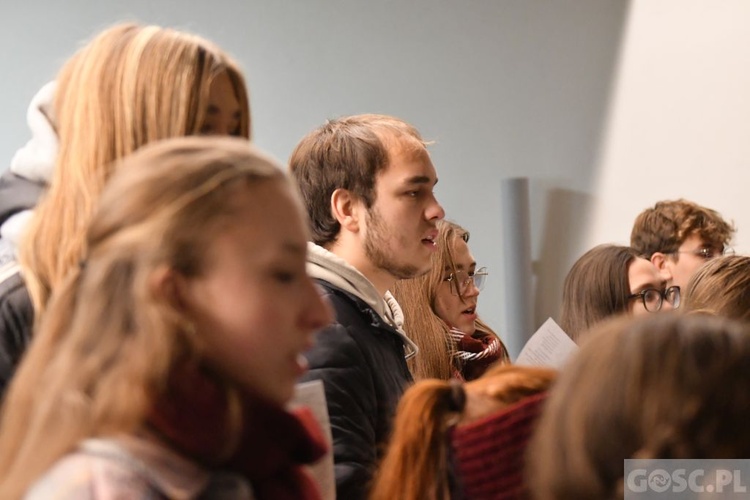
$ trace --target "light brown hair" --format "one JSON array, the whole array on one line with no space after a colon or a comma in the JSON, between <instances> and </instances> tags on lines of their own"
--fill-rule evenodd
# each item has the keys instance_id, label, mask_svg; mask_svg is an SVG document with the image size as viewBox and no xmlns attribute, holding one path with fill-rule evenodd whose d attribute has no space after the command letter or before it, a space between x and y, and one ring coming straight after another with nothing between
<instances>
[{"instance_id":1,"label":"light brown hair","mask_svg":"<svg viewBox=\"0 0 750 500\"><path fill-rule=\"evenodd\" d=\"M460 240L468 243L470 233L459 225L449 221L442 220L437 223L438 233L436 241L439 251L433 254L431 268L428 273L416 278L397 281L392 291L404 313L404 331L419 347L419 354L408 360L409 367L415 380L430 378L449 379L453 377L456 371L461 369L460 362L454 355L455 351L454 343L450 336L450 327L435 314L435 300L438 289L443 283L446 272L457 272L454 254L455 243ZM507 362L510 361L506 348L494 331L478 318L476 324L477 330L487 333L498 339L501 351L500 360Z\"/></svg>"},{"instance_id":2,"label":"light brown hair","mask_svg":"<svg viewBox=\"0 0 750 500\"><path fill-rule=\"evenodd\" d=\"M126 159L105 189L87 233L85 260L73 269L63 284L56 288L38 332L12 382L3 407L0 428L0 498L17 498L60 457L73 449L82 438L132 433L142 426L155 401L164 395L169 375L183 363L200 362L207 337L196 331L172 298L154 284L165 271L188 277L200 276L209 264L206 256L214 237L226 224L236 224L238 195L252 200L253 193L274 181L292 188L277 164L240 139L194 137L173 139L149 145ZM240 419L237 415L226 422L231 443L236 442ZM238 401L239 395L227 380L228 399Z\"/></svg>"},{"instance_id":3,"label":"light brown hair","mask_svg":"<svg viewBox=\"0 0 750 500\"><path fill-rule=\"evenodd\" d=\"M402 120L388 115L364 114L333 119L306 135L295 148L290 158L290 170L299 185L311 223L312 241L316 244L326 247L336 241L341 226L331 213L331 196L336 189L347 189L369 209L376 200L375 186L377 174L387 168L393 152L400 149L418 158L427 158L426 143L415 128Z\"/></svg>"},{"instance_id":4,"label":"light brown hair","mask_svg":"<svg viewBox=\"0 0 750 500\"><path fill-rule=\"evenodd\" d=\"M657 202L654 206L645 210L638 215L632 228L630 245L642 256L648 259L656 252L667 254L675 253L684 241L692 235L698 235L705 243L721 249L729 243L735 231L733 225L725 221L718 212L684 199Z\"/></svg>"},{"instance_id":5,"label":"light brown hair","mask_svg":"<svg viewBox=\"0 0 750 500\"><path fill-rule=\"evenodd\" d=\"M682 305L685 312L699 312L727 317L746 321L750 320L750 257L733 255L714 258L699 269L691 278L687 287L684 301Z\"/></svg>"},{"instance_id":6,"label":"light brown hair","mask_svg":"<svg viewBox=\"0 0 750 500\"><path fill-rule=\"evenodd\" d=\"M631 292L628 273L630 264L637 258L637 253L632 248L613 245L600 245L587 252L577 260L564 280L560 322L560 327L577 343L583 334L593 326L604 319L628 311L628 297Z\"/></svg>"},{"instance_id":7,"label":"light brown hair","mask_svg":"<svg viewBox=\"0 0 750 500\"><path fill-rule=\"evenodd\" d=\"M745 458L750 455L750 434L747 423L750 406L750 331L747 325L721 318L698 315L681 315L676 312L637 318L627 317L605 322L592 331L585 344L563 371L551 394L530 448L528 476L535 498L547 500L573 498L583 500L623 498L623 459Z\"/></svg>"},{"instance_id":8,"label":"light brown hair","mask_svg":"<svg viewBox=\"0 0 750 500\"><path fill-rule=\"evenodd\" d=\"M118 24L100 33L68 60L59 74L54 108L60 147L54 171L47 192L35 211L20 250L20 259L37 318L43 312L52 289L59 284L85 253L84 234L103 188L115 168L115 162L150 142L167 138L198 134L203 122L212 82L220 74L226 72L232 82L241 110L239 136L250 138L250 111L244 79L237 65L219 48L198 36L166 28L128 24Z\"/></svg>"}]
</instances>

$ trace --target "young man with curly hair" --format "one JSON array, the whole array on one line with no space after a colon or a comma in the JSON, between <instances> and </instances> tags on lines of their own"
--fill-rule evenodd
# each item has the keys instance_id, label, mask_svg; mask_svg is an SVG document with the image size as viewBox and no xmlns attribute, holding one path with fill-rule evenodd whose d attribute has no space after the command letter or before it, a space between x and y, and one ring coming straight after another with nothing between
<instances>
[{"instance_id":1,"label":"young man with curly hair","mask_svg":"<svg viewBox=\"0 0 750 500\"><path fill-rule=\"evenodd\" d=\"M668 282L668 286L676 285L685 290L690 277L705 263L713 258L733 250L728 246L735 232L733 224L726 222L718 212L685 199L658 201L653 207L644 210L636 219L631 234L631 246L641 255L650 260L657 267Z\"/></svg>"}]
</instances>

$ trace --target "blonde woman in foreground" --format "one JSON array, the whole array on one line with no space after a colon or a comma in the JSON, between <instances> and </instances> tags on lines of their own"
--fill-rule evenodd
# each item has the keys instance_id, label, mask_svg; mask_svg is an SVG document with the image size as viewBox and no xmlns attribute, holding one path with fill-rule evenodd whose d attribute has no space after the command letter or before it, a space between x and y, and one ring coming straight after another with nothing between
<instances>
[{"instance_id":1,"label":"blonde woman in foreground","mask_svg":"<svg viewBox=\"0 0 750 500\"><path fill-rule=\"evenodd\" d=\"M53 294L37 334L6 397L0 427L0 499L146 498L319 499L319 489L301 465L317 460L325 451L324 440L308 411L291 414L283 409L305 367L300 354L312 343L312 332L330 321L330 314L305 271L307 224L296 191L276 165L242 139L181 138L146 146L124 161L104 191L87 233L83 258Z\"/></svg>"}]
</instances>

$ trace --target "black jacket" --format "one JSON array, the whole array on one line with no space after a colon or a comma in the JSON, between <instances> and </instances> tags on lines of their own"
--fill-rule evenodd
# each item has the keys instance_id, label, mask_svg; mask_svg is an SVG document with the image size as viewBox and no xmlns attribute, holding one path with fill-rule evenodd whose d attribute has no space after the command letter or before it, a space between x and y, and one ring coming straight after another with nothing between
<instances>
[{"instance_id":1,"label":"black jacket","mask_svg":"<svg viewBox=\"0 0 750 500\"><path fill-rule=\"evenodd\" d=\"M7 386L29 342L33 326L33 307L17 264L14 247L8 240L0 238L0 399L4 394ZM0 177L0 227L12 216L21 211L33 208L44 188L44 184L39 184L6 170Z\"/></svg>"},{"instance_id":2,"label":"black jacket","mask_svg":"<svg viewBox=\"0 0 750 500\"><path fill-rule=\"evenodd\" d=\"M369 485L389 434L396 406L405 388L413 381L404 357L405 347L401 336L361 299L322 280L318 280L335 311L336 321L317 334L315 346L305 354L310 368L302 380L323 380L332 432L337 498L344 500L354 500L366 498Z\"/></svg>"},{"instance_id":3,"label":"black jacket","mask_svg":"<svg viewBox=\"0 0 750 500\"><path fill-rule=\"evenodd\" d=\"M3 396L19 362L28 345L31 337L33 325L33 307L26 287L17 266L14 272L10 265L0 266L0 397Z\"/></svg>"}]
</instances>

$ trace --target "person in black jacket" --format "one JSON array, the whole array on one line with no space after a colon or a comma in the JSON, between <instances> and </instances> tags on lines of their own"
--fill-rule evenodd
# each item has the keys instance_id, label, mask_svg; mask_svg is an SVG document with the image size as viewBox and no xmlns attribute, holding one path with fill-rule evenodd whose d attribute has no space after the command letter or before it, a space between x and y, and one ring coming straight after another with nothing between
<instances>
[{"instance_id":1,"label":"person in black jacket","mask_svg":"<svg viewBox=\"0 0 750 500\"><path fill-rule=\"evenodd\" d=\"M380 454L380 446L385 443L398 400L412 379L405 358L415 355L419 349L402 330L403 314L389 290L397 280L415 277L430 271L431 255L436 251L437 223L445 214L432 192L437 178L424 141L415 128L399 119L382 115L357 115L332 120L310 133L297 145L290 159L290 169L299 186L311 220L312 241L308 248L308 271L318 282L335 311L336 320L318 334L315 346L306 353L310 369L303 380L323 380L329 412L333 441L337 497L346 500L364 498Z\"/></svg>"}]
</instances>

